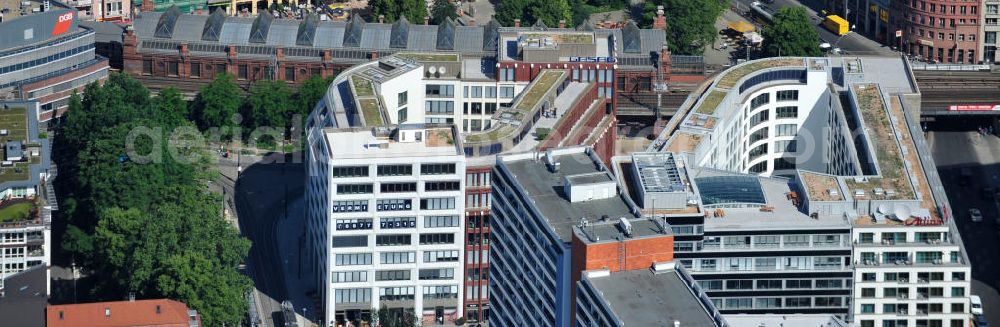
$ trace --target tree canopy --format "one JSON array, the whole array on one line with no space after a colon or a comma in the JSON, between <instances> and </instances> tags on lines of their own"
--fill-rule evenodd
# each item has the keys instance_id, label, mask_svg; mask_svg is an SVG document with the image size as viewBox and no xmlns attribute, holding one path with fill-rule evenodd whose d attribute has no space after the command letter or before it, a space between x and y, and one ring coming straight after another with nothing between
<instances>
[{"instance_id":1,"label":"tree canopy","mask_svg":"<svg viewBox=\"0 0 1000 327\"><path fill-rule=\"evenodd\" d=\"M197 132L193 123L188 120L188 109L179 92L169 89L163 90L155 98L138 82L124 74L112 74L104 84L89 84L82 95L72 95L61 133L56 134L54 147L60 151L54 158L60 166L57 190L62 190L63 210L57 212L68 224L61 243L91 275L100 277L89 296L92 301L117 300L131 292L142 298L169 298L184 302L200 313L206 326L237 325L247 310L244 295L250 288L250 280L237 270L251 244L221 217L221 197L208 191L204 186L211 173L205 149L194 147L171 148L170 135L175 129L184 128Z\"/></svg>"},{"instance_id":2,"label":"tree canopy","mask_svg":"<svg viewBox=\"0 0 1000 327\"><path fill-rule=\"evenodd\" d=\"M432 4L431 13L431 19L432 23L437 25L441 24L448 18L455 19L458 17L457 12L457 6L449 0L433 0Z\"/></svg>"},{"instance_id":3,"label":"tree canopy","mask_svg":"<svg viewBox=\"0 0 1000 327\"><path fill-rule=\"evenodd\" d=\"M372 13L372 17L376 17L383 14L387 22L394 22L404 15L410 23L422 22L424 18L428 16L427 5L426 0L369 0L368 3Z\"/></svg>"},{"instance_id":4,"label":"tree canopy","mask_svg":"<svg viewBox=\"0 0 1000 327\"><path fill-rule=\"evenodd\" d=\"M199 128L203 130L214 127L227 127L236 125L232 120L233 115L239 112L242 96L242 91L239 86L235 83L235 77L230 74L222 74L217 76L214 80L202 88L192 104L193 108L194 119L197 123Z\"/></svg>"},{"instance_id":5,"label":"tree canopy","mask_svg":"<svg viewBox=\"0 0 1000 327\"><path fill-rule=\"evenodd\" d=\"M567 0L505 0L500 2L496 9L495 18L502 26L513 26L515 19L521 19L522 26L530 26L540 19L547 27L557 27L560 20L571 21L573 17Z\"/></svg>"},{"instance_id":6,"label":"tree canopy","mask_svg":"<svg viewBox=\"0 0 1000 327\"><path fill-rule=\"evenodd\" d=\"M684 55L702 55L705 47L713 43L717 33L714 23L727 7L727 3L716 0L655 0L645 2L643 20L645 26L650 26L656 15L656 7L660 5L664 6L664 13L668 26L666 37L672 53Z\"/></svg>"},{"instance_id":7,"label":"tree canopy","mask_svg":"<svg viewBox=\"0 0 1000 327\"><path fill-rule=\"evenodd\" d=\"M773 23L763 29L762 34L764 39L763 46L765 54L769 56L818 56L823 54L819 46L822 41L818 33L815 29L805 9L801 7L783 7L774 14Z\"/></svg>"}]
</instances>

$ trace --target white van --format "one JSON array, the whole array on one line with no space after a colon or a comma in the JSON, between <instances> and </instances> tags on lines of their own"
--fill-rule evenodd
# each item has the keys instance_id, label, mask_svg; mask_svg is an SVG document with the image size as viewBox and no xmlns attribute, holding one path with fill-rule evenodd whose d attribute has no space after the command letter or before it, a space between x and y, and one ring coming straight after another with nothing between
<instances>
[{"instance_id":1,"label":"white van","mask_svg":"<svg viewBox=\"0 0 1000 327\"><path fill-rule=\"evenodd\" d=\"M983 309L982 302L980 297L976 295L971 295L970 298L970 312L973 314L978 315L982 315L983 313Z\"/></svg>"}]
</instances>

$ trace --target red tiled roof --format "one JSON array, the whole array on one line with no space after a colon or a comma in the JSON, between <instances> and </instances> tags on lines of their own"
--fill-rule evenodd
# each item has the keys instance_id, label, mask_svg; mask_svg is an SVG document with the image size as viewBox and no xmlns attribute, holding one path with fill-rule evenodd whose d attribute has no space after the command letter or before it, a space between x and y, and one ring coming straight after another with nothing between
<instances>
[{"instance_id":1,"label":"red tiled roof","mask_svg":"<svg viewBox=\"0 0 1000 327\"><path fill-rule=\"evenodd\" d=\"M189 327L188 308L186 304L177 301L166 299L146 300L105 302L48 306L46 314L48 327L71 326L116 327L134 326L179 327ZM198 326L200 326L200 317L196 316ZM157 314L157 306L161 310Z\"/></svg>"}]
</instances>

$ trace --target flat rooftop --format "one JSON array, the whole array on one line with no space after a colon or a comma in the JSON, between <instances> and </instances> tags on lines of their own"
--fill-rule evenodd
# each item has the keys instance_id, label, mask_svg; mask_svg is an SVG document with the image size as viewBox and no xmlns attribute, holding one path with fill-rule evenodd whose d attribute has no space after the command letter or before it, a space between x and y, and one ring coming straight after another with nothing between
<instances>
[{"instance_id":1,"label":"flat rooftop","mask_svg":"<svg viewBox=\"0 0 1000 327\"><path fill-rule=\"evenodd\" d=\"M726 196L730 196L737 200L749 199L754 201L755 197L762 196L762 202L738 202L722 204L715 206L705 206L706 217L705 224L706 229L719 230L736 229L741 230L764 229L826 228L850 228L849 222L840 215L827 215L819 214L815 219L803 211L789 195L794 191L788 179L779 177L765 177L748 174L743 174L711 169L694 169L688 168L689 174L697 188L704 204L706 194L710 191L704 189L704 183L698 183L705 178L725 177L754 178L759 184L759 188L755 185L746 189L742 189L734 185L725 190Z\"/></svg>"},{"instance_id":2,"label":"flat rooftop","mask_svg":"<svg viewBox=\"0 0 1000 327\"><path fill-rule=\"evenodd\" d=\"M655 272L650 269L642 269L612 273L608 276L598 277L586 277L619 319L627 326L673 326L673 321L679 321L681 326L716 326L715 322L698 298L674 270Z\"/></svg>"},{"instance_id":3,"label":"flat rooftop","mask_svg":"<svg viewBox=\"0 0 1000 327\"><path fill-rule=\"evenodd\" d=\"M723 315L730 327L785 327L798 326L821 327L847 327L848 324L838 319L834 316L830 314L729 314Z\"/></svg>"},{"instance_id":4,"label":"flat rooftop","mask_svg":"<svg viewBox=\"0 0 1000 327\"><path fill-rule=\"evenodd\" d=\"M626 235L618 217L609 217L605 220L588 221L587 226L577 225L574 230L580 240L587 244L611 242L616 242L622 240L626 240L665 236L673 235L671 229L666 228L651 218L639 218L631 219L627 218L632 229L631 233Z\"/></svg>"},{"instance_id":5,"label":"flat rooftop","mask_svg":"<svg viewBox=\"0 0 1000 327\"><path fill-rule=\"evenodd\" d=\"M410 142L399 142L390 137L377 137L371 128L346 128L342 129L328 128L324 130L327 140L331 157L341 159L361 159L365 158L441 156L456 155L463 155L463 151L456 145L454 132L451 127L436 125L413 124L413 128L425 127L426 131L422 141Z\"/></svg>"},{"instance_id":6,"label":"flat rooftop","mask_svg":"<svg viewBox=\"0 0 1000 327\"><path fill-rule=\"evenodd\" d=\"M583 217L595 222L600 217L606 216L616 219L620 217L634 218L633 205L626 201L623 194L605 199L597 199L571 203L564 193L563 188L563 179L567 176L601 172L594 161L582 151L569 154L553 155L553 160L561 166L557 172L552 172L542 160L524 159L504 161L504 164L521 186L526 192L525 196L533 201L536 207L547 220L548 224L565 243L572 240L573 229Z\"/></svg>"},{"instance_id":7,"label":"flat rooftop","mask_svg":"<svg viewBox=\"0 0 1000 327\"><path fill-rule=\"evenodd\" d=\"M912 217L931 220L922 222L932 224L941 220L934 199L914 140L899 95L916 94L915 83L905 61L896 57L861 57L829 58L773 58L752 61L735 66L719 74L710 86L701 93L691 95L697 99L680 119L677 131L666 132L660 136L662 150L678 153L695 153L704 140L710 140L711 133L720 133L718 125L726 125L740 113L736 104L753 84L743 85L740 81L766 70L787 69L802 69L808 72L826 72L824 84L839 96L844 116L853 132L863 131L864 138L852 144L858 154L863 171L855 175L830 175L823 171L809 172L800 169L798 173L806 194L797 194L810 202L846 202L855 198L910 201ZM849 210L840 213L858 217L856 224L871 224L871 217L864 214L865 210ZM878 224L903 224L898 221L886 220ZM865 162L874 162L875 169L870 169ZM809 73L806 78L823 76ZM763 183L766 196L770 187ZM711 150L696 155L707 156ZM775 212L781 209L779 205L774 205ZM863 126L854 126L857 119ZM841 209L850 206L846 204L836 208Z\"/></svg>"}]
</instances>

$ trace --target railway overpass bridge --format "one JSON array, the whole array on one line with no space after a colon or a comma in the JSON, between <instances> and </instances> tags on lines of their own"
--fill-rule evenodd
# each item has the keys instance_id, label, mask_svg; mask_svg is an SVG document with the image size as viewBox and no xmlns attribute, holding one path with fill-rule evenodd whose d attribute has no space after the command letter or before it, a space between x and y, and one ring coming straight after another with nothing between
<instances>
[{"instance_id":1,"label":"railway overpass bridge","mask_svg":"<svg viewBox=\"0 0 1000 327\"><path fill-rule=\"evenodd\" d=\"M985 71L937 71L915 70L914 75L921 93L921 115L924 121L933 121L937 118L971 116L1000 116L1000 73Z\"/></svg>"}]
</instances>

